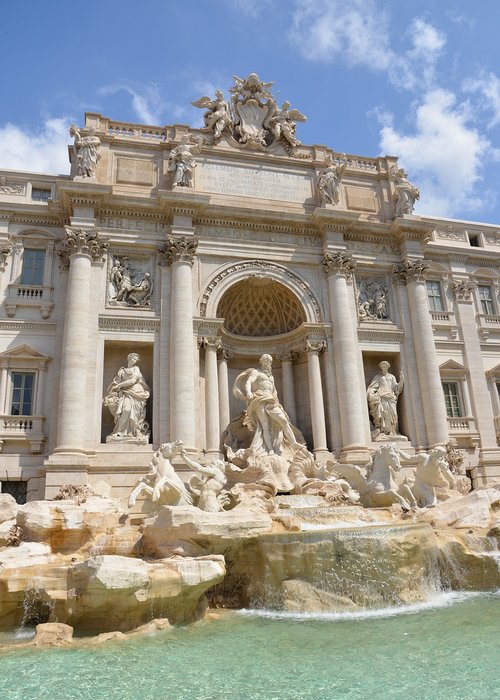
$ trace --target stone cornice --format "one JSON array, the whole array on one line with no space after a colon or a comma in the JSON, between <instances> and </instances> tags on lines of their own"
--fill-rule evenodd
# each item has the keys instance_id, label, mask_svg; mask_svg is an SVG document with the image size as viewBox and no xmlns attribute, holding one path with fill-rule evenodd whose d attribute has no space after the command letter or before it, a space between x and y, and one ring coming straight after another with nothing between
<instances>
[{"instance_id":1,"label":"stone cornice","mask_svg":"<svg viewBox=\"0 0 500 700\"><path fill-rule=\"evenodd\" d=\"M177 188L174 190L158 190L158 199L161 207L169 212L173 214L184 216L200 216L208 206L210 202L211 196L207 194L201 194L189 188Z\"/></svg>"},{"instance_id":2,"label":"stone cornice","mask_svg":"<svg viewBox=\"0 0 500 700\"><path fill-rule=\"evenodd\" d=\"M99 331L106 332L126 332L139 333L148 332L155 333L160 331L160 319L148 317L135 317L120 315L99 315L99 320L98 325Z\"/></svg>"},{"instance_id":3,"label":"stone cornice","mask_svg":"<svg viewBox=\"0 0 500 700\"><path fill-rule=\"evenodd\" d=\"M431 240L434 227L428 222L415 215L406 215L394 219L391 227L394 235L399 241L418 241L426 243Z\"/></svg>"},{"instance_id":4,"label":"stone cornice","mask_svg":"<svg viewBox=\"0 0 500 700\"><path fill-rule=\"evenodd\" d=\"M360 214L334 208L320 207L316 207L313 211L311 217L316 227L323 232L332 231L345 234L353 228L354 224L358 222L360 218Z\"/></svg>"}]
</instances>

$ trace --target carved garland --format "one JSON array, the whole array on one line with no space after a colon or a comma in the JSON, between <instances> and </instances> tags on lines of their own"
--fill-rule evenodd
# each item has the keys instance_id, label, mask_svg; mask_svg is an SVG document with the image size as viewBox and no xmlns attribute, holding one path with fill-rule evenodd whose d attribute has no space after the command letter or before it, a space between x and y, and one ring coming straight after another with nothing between
<instances>
[{"instance_id":1,"label":"carved garland","mask_svg":"<svg viewBox=\"0 0 500 700\"><path fill-rule=\"evenodd\" d=\"M202 296L200 307L200 316L205 318L209 299L215 288L227 277L239 271L247 269L260 269L273 271L281 276L285 276L292 280L306 293L313 308L315 316L315 322L321 323L321 311L318 303L307 284L297 275L291 271L277 265L261 260L255 260L236 264L222 271L215 277L211 281L207 286Z\"/></svg>"},{"instance_id":2,"label":"carved garland","mask_svg":"<svg viewBox=\"0 0 500 700\"><path fill-rule=\"evenodd\" d=\"M452 289L457 301L472 302L472 295L475 288L475 283L467 280L458 280L452 282Z\"/></svg>"}]
</instances>

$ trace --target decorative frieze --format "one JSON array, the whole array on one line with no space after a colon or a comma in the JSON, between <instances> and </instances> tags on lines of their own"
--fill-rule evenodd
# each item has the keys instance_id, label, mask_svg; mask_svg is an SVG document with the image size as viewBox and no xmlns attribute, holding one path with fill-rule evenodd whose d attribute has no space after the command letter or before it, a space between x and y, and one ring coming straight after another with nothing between
<instances>
[{"instance_id":1,"label":"decorative frieze","mask_svg":"<svg viewBox=\"0 0 500 700\"><path fill-rule=\"evenodd\" d=\"M323 256L322 261L323 270L328 275L335 274L339 274L343 276L347 279L352 278L354 272L356 268L356 262L350 254L342 252L337 252L333 253L328 253Z\"/></svg>"},{"instance_id":2,"label":"decorative frieze","mask_svg":"<svg viewBox=\"0 0 500 700\"><path fill-rule=\"evenodd\" d=\"M101 316L99 316L98 330L104 332L131 333L142 333L146 332L155 333L160 330L160 320L156 318L142 318L126 316Z\"/></svg>"},{"instance_id":3,"label":"decorative frieze","mask_svg":"<svg viewBox=\"0 0 500 700\"><path fill-rule=\"evenodd\" d=\"M178 238L169 238L167 243L163 248L159 248L158 251L166 263L166 264L171 265L176 262L189 262L192 266L197 253L198 239L183 237Z\"/></svg>"},{"instance_id":4,"label":"decorative frieze","mask_svg":"<svg viewBox=\"0 0 500 700\"><path fill-rule=\"evenodd\" d=\"M424 281L424 276L426 272L430 267L429 263L421 259L413 260L407 258L401 263L394 266L394 274L396 281L402 284L415 281Z\"/></svg>"}]
</instances>

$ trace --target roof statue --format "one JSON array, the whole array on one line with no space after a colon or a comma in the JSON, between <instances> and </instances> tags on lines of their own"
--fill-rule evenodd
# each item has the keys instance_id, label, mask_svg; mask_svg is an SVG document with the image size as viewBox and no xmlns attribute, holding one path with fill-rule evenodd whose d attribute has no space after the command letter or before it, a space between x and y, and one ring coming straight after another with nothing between
<instances>
[{"instance_id":1,"label":"roof statue","mask_svg":"<svg viewBox=\"0 0 500 700\"><path fill-rule=\"evenodd\" d=\"M235 84L228 90L231 94L231 102L226 101L222 92L217 90L214 99L204 96L191 104L196 107L205 109L203 131L211 135L211 144L216 145L225 134L229 141L253 150L264 150L273 149L280 144L290 156L300 143L296 136L296 123L305 121L306 117L296 109L290 109L290 102L284 101L280 108L270 90L274 83L261 81L257 73L251 73L245 78L234 76Z\"/></svg>"}]
</instances>

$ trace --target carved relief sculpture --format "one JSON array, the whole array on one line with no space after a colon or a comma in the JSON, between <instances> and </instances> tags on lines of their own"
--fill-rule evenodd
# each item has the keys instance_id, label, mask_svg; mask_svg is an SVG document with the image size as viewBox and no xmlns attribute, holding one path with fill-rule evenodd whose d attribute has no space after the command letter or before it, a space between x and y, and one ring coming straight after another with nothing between
<instances>
[{"instance_id":1,"label":"carved relief sculpture","mask_svg":"<svg viewBox=\"0 0 500 700\"><path fill-rule=\"evenodd\" d=\"M420 198L420 192L418 188L409 181L406 170L397 168L394 164L390 171L390 175L394 182L396 191L395 216L400 217L406 214L412 214L416 200Z\"/></svg>"},{"instance_id":2,"label":"carved relief sculpture","mask_svg":"<svg viewBox=\"0 0 500 700\"><path fill-rule=\"evenodd\" d=\"M368 387L367 392L367 396L371 417L376 430L372 434L372 439L377 440L382 440L395 437L399 435L398 430L397 400L403 389L404 377L401 371L400 376L399 383L394 376L388 372L391 363L383 360L379 365L381 373L375 375Z\"/></svg>"},{"instance_id":3,"label":"carved relief sculpture","mask_svg":"<svg viewBox=\"0 0 500 700\"><path fill-rule=\"evenodd\" d=\"M17 184L18 183L8 183L5 177L3 175L0 179L0 193L19 195L24 194L25 190L25 185L21 183Z\"/></svg>"},{"instance_id":4,"label":"carved relief sculpture","mask_svg":"<svg viewBox=\"0 0 500 700\"><path fill-rule=\"evenodd\" d=\"M139 265L135 260L133 264L128 257L124 257L120 258L116 257L113 261L108 276L108 301L110 305L133 306L140 306L149 307L151 304L151 297L153 289L151 274L140 269Z\"/></svg>"},{"instance_id":5,"label":"carved relief sculpture","mask_svg":"<svg viewBox=\"0 0 500 700\"><path fill-rule=\"evenodd\" d=\"M104 405L109 409L115 421L113 431L107 438L105 442L132 442L142 444L149 442L149 426L145 420L146 404L150 395L150 391L137 364L140 360L140 356L136 353L130 353L127 357L127 367L121 367L116 376L106 390L106 395L103 401Z\"/></svg>"},{"instance_id":6,"label":"carved relief sculpture","mask_svg":"<svg viewBox=\"0 0 500 700\"><path fill-rule=\"evenodd\" d=\"M169 155L168 162L168 171L173 173L173 177L172 188L178 187L193 187L193 177L196 166L195 154L199 153L200 149L199 144L188 144L188 137L184 137L179 145L173 148Z\"/></svg>"},{"instance_id":7,"label":"carved relief sculpture","mask_svg":"<svg viewBox=\"0 0 500 700\"><path fill-rule=\"evenodd\" d=\"M388 287L384 284L384 280L373 278L364 279L358 280L358 316L361 321L371 321L386 320L389 318L388 307Z\"/></svg>"},{"instance_id":8,"label":"carved relief sculpture","mask_svg":"<svg viewBox=\"0 0 500 700\"><path fill-rule=\"evenodd\" d=\"M77 176L85 178L95 178L96 172L97 164L101 157L100 152L100 147L101 143L99 138L95 135L94 129L89 129L89 136L82 137L77 126L73 124L70 127L69 133L74 139L73 152L77 170Z\"/></svg>"},{"instance_id":9,"label":"carved relief sculpture","mask_svg":"<svg viewBox=\"0 0 500 700\"><path fill-rule=\"evenodd\" d=\"M318 182L318 188L322 206L331 205L338 205L340 198L340 186L343 175L347 166L347 161L344 153L344 160L335 164L330 154L327 159L327 167L319 173Z\"/></svg>"}]
</instances>

